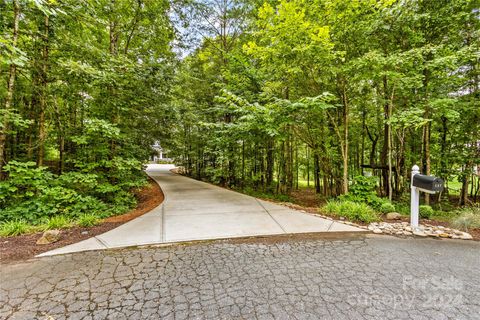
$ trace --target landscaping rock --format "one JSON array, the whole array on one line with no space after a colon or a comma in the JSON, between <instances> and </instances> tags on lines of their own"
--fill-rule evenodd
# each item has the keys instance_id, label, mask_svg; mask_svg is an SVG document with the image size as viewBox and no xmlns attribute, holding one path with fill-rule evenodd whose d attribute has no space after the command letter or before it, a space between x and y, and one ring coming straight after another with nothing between
<instances>
[{"instance_id":1,"label":"landscaping rock","mask_svg":"<svg viewBox=\"0 0 480 320\"><path fill-rule=\"evenodd\" d=\"M417 229L413 231L413 229L408 222L371 222L367 228L375 233L380 234L388 234L402 236L411 236L413 235L421 237L427 237L446 238L459 239L470 240L474 238L471 235L465 232L458 230L441 226L436 226L428 224L423 225L419 225Z\"/></svg>"},{"instance_id":2,"label":"landscaping rock","mask_svg":"<svg viewBox=\"0 0 480 320\"><path fill-rule=\"evenodd\" d=\"M411 233L413 233L413 235L422 237L426 237L429 235L424 232L420 230L415 230Z\"/></svg>"},{"instance_id":3,"label":"landscaping rock","mask_svg":"<svg viewBox=\"0 0 480 320\"><path fill-rule=\"evenodd\" d=\"M391 213L387 213L386 218L389 220L397 220L401 219L401 215L399 213L395 212L389 212Z\"/></svg>"},{"instance_id":4,"label":"landscaping rock","mask_svg":"<svg viewBox=\"0 0 480 320\"><path fill-rule=\"evenodd\" d=\"M43 245L53 243L59 240L60 240L60 232L61 231L53 229L55 230L48 230L43 233L42 237L37 240L36 244Z\"/></svg>"},{"instance_id":5,"label":"landscaping rock","mask_svg":"<svg viewBox=\"0 0 480 320\"><path fill-rule=\"evenodd\" d=\"M471 235L465 232L460 236L460 239L465 240L471 240L474 238Z\"/></svg>"}]
</instances>

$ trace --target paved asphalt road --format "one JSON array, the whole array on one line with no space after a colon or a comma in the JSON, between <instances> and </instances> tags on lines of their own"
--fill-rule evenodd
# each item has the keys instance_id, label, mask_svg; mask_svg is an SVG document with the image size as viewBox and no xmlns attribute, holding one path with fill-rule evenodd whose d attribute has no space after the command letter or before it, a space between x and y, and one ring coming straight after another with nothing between
<instances>
[{"instance_id":1,"label":"paved asphalt road","mask_svg":"<svg viewBox=\"0 0 480 320\"><path fill-rule=\"evenodd\" d=\"M480 319L480 243L468 241L421 239L403 239L387 237L365 236L341 240L300 237L294 238L223 241L171 246L98 251L48 257L13 265L1 265L0 306L0 319L254 319Z\"/></svg>"}]
</instances>

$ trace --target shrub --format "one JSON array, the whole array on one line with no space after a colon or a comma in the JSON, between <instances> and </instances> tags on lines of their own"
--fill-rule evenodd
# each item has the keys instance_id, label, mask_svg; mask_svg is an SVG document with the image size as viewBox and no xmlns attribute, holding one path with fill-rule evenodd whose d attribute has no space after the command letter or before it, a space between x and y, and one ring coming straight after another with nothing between
<instances>
[{"instance_id":1,"label":"shrub","mask_svg":"<svg viewBox=\"0 0 480 320\"><path fill-rule=\"evenodd\" d=\"M36 196L46 189L54 176L50 172L46 171L47 167L36 167L36 162L24 162L10 161L3 169L8 175L8 179L0 182L0 206L4 206L15 205Z\"/></svg>"},{"instance_id":2,"label":"shrub","mask_svg":"<svg viewBox=\"0 0 480 320\"><path fill-rule=\"evenodd\" d=\"M410 205L405 203L399 202L400 203L396 203L395 206L396 212L400 213L400 214L408 216L409 214L410 216Z\"/></svg>"},{"instance_id":3,"label":"shrub","mask_svg":"<svg viewBox=\"0 0 480 320\"><path fill-rule=\"evenodd\" d=\"M395 206L393 204L386 202L387 203L383 203L380 207L380 212L385 213L395 212Z\"/></svg>"},{"instance_id":4,"label":"shrub","mask_svg":"<svg viewBox=\"0 0 480 320\"><path fill-rule=\"evenodd\" d=\"M452 224L456 228L461 229L467 231L472 228L480 228L480 207L469 208L458 211L459 215L458 217L454 219Z\"/></svg>"},{"instance_id":5,"label":"shrub","mask_svg":"<svg viewBox=\"0 0 480 320\"><path fill-rule=\"evenodd\" d=\"M80 196L76 201L70 208L68 212L68 216L74 219L84 214L90 213L98 216L102 215L103 216L109 216L113 214L112 209L109 210L109 208L107 204L91 196Z\"/></svg>"},{"instance_id":6,"label":"shrub","mask_svg":"<svg viewBox=\"0 0 480 320\"><path fill-rule=\"evenodd\" d=\"M350 220L355 221L360 221L368 223L374 221L378 220L378 215L371 207L364 203L360 203L349 201L331 201L323 208L327 212L333 214L337 216L342 216Z\"/></svg>"},{"instance_id":7,"label":"shrub","mask_svg":"<svg viewBox=\"0 0 480 320\"><path fill-rule=\"evenodd\" d=\"M434 212L434 211L431 206L427 205L420 205L419 208L419 214L421 218L428 219L432 216L433 216Z\"/></svg>"},{"instance_id":8,"label":"shrub","mask_svg":"<svg viewBox=\"0 0 480 320\"><path fill-rule=\"evenodd\" d=\"M81 227L89 227L94 226L98 224L100 220L99 221L98 217L92 214L82 214L78 219L76 223Z\"/></svg>"},{"instance_id":9,"label":"shrub","mask_svg":"<svg viewBox=\"0 0 480 320\"><path fill-rule=\"evenodd\" d=\"M72 163L76 170L57 175L53 174L44 167L37 167L34 162L25 162L11 161L3 167L7 175L7 179L0 182L0 222L16 221L18 219L32 225L43 223L42 227L51 228L55 225L61 228L66 226L65 219L75 220L85 214L92 214L98 217L105 217L125 212L135 206L137 200L132 193L132 189L144 186L147 181L146 176L142 171L142 163L135 159L115 157L113 159L90 162L83 162L78 158ZM64 221L62 218L50 219L59 216L65 216Z\"/></svg>"},{"instance_id":10,"label":"shrub","mask_svg":"<svg viewBox=\"0 0 480 320\"><path fill-rule=\"evenodd\" d=\"M359 176L355 176L354 179L352 186L350 186L350 190L349 193L356 196L366 197L371 194L375 192L375 187L376 189L377 182L375 177Z\"/></svg>"},{"instance_id":11,"label":"shrub","mask_svg":"<svg viewBox=\"0 0 480 320\"><path fill-rule=\"evenodd\" d=\"M377 210L380 210L380 207L385 203L389 203L388 200L385 200L377 196L375 190L377 183L375 177L356 176L352 185L349 190L348 194L340 196L339 199L343 201L351 201L361 203L367 203L371 207Z\"/></svg>"},{"instance_id":12,"label":"shrub","mask_svg":"<svg viewBox=\"0 0 480 320\"><path fill-rule=\"evenodd\" d=\"M55 216L47 219L45 224L44 225L44 230L59 229L65 228L70 226L70 222L68 218L64 216L60 215L59 216Z\"/></svg>"},{"instance_id":13,"label":"shrub","mask_svg":"<svg viewBox=\"0 0 480 320\"><path fill-rule=\"evenodd\" d=\"M0 236L4 237L15 236L23 234L28 232L30 228L28 224L25 221L21 220L14 220L6 222L5 222L0 225Z\"/></svg>"}]
</instances>

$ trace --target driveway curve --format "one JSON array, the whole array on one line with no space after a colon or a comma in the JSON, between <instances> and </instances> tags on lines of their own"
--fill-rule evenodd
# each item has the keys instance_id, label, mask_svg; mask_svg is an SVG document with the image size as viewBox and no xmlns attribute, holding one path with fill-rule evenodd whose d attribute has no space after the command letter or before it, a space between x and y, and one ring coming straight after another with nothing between
<instances>
[{"instance_id":1,"label":"driveway curve","mask_svg":"<svg viewBox=\"0 0 480 320\"><path fill-rule=\"evenodd\" d=\"M175 166L153 164L148 166L147 172L162 188L165 198L163 203L151 211L137 218L103 234L78 243L44 253L38 256L44 256L74 252L144 245L201 240L301 233L322 232L365 232L365 230L338 222L295 210L213 185L176 174L169 171Z\"/></svg>"}]
</instances>

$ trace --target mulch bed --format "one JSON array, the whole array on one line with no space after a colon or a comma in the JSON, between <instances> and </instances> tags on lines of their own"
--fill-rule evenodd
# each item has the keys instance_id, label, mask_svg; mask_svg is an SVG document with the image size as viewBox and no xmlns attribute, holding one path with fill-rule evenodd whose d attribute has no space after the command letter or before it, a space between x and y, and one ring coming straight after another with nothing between
<instances>
[{"instance_id":1,"label":"mulch bed","mask_svg":"<svg viewBox=\"0 0 480 320\"><path fill-rule=\"evenodd\" d=\"M294 190L291 192L291 196L295 201L295 203L303 207L311 208L312 207L319 207L325 204L326 200L322 199L315 193L315 189L311 188L303 188L298 190Z\"/></svg>"},{"instance_id":2,"label":"mulch bed","mask_svg":"<svg viewBox=\"0 0 480 320\"><path fill-rule=\"evenodd\" d=\"M67 229L61 230L61 239L57 242L45 245L37 245L36 242L42 235L42 233L38 233L18 236L5 238L0 238L0 263L9 263L32 258L36 255L51 250L81 241L108 231L114 229L122 224L146 213L153 209L162 203L164 199L163 192L157 183L151 178L148 185L135 193L138 203L136 208L125 214L104 219L100 224L95 226L86 228L80 227L74 227Z\"/></svg>"}]
</instances>

